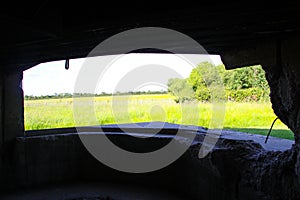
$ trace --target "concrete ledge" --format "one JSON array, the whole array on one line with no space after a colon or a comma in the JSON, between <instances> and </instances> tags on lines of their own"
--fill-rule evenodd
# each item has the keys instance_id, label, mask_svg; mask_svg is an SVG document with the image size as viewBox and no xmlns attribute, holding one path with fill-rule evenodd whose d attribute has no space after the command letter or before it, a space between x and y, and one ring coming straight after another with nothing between
<instances>
[{"instance_id":1,"label":"concrete ledge","mask_svg":"<svg viewBox=\"0 0 300 200\"><path fill-rule=\"evenodd\" d=\"M265 136L258 136L247 134L224 131L212 152L203 159L199 159L198 154L206 132L204 128L199 127L198 131L190 133L196 135L193 145L176 161L167 167L151 173L135 174L120 172L110 168L97 161L84 147L77 133L68 133L26 136L17 138L14 145L12 161L4 166L7 172L2 180L2 193L15 192L20 189L30 192L37 187L50 185L55 186L62 184L66 186L75 182L81 183L98 182L109 184L133 185L146 188L152 186L163 189L179 197L183 195L187 199L264 199L262 198L273 199L273 195L286 196L290 199L294 199L292 195L298 198L297 183L291 187L287 182L294 178L292 165L294 165L293 152L289 147L294 142L273 138L269 140L284 144L281 148L264 147L258 142ZM174 138L174 130L178 130L178 125L166 124L164 129L153 137L145 139L134 137L123 132L118 132L113 125L106 126L107 130L116 130L111 132L91 132L79 133L88 135L99 134L104 134L121 148L136 152L146 152L161 148ZM141 126L141 130L136 128L133 134L144 134L145 127ZM268 188L264 187L266 181L273 184ZM130 125L123 125L123 128L130 128ZM187 125L185 131L192 130ZM280 194L276 188L281 187ZM153 127L152 131L157 129Z\"/></svg>"}]
</instances>

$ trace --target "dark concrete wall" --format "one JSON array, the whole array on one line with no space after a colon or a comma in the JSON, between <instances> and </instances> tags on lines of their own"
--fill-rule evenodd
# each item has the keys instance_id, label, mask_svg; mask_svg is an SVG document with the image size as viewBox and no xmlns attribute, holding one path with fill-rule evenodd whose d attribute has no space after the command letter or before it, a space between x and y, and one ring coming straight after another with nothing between
<instances>
[{"instance_id":1,"label":"dark concrete wall","mask_svg":"<svg viewBox=\"0 0 300 200\"><path fill-rule=\"evenodd\" d=\"M0 118L1 128L0 132L1 136L0 142L2 141L3 144L13 141L17 136L22 136L24 133L24 103L22 85L23 72L21 71L6 73L1 73L0 82Z\"/></svg>"},{"instance_id":2,"label":"dark concrete wall","mask_svg":"<svg viewBox=\"0 0 300 200\"><path fill-rule=\"evenodd\" d=\"M0 181L2 185L0 192L4 193L8 191L13 191L17 189L26 189L49 184L66 184L74 182L82 182L99 181L108 183L131 184L136 184L142 186L161 188L166 191L175 192L177 186L182 180L177 178L184 167L182 159L167 168L152 173L134 174L120 172L110 168L97 161L85 148L81 142L77 134L61 134L44 136L24 137L18 137L15 141L13 152L11 156L12 162L4 163L10 167L6 169L6 173ZM134 137L122 135L113 136L115 139L127 147L132 148L135 144ZM147 145L136 145L138 149L154 148L152 147L166 143L165 139L154 139ZM183 195L185 192L181 191Z\"/></svg>"},{"instance_id":3,"label":"dark concrete wall","mask_svg":"<svg viewBox=\"0 0 300 200\"><path fill-rule=\"evenodd\" d=\"M292 150L288 150L284 152L265 151L260 145L250 140L237 140L221 138L212 152L202 160L197 157L205 134L197 136L199 142L190 147L182 157L167 167L154 172L139 174L126 173L117 171L102 164L93 157L83 146L77 134L69 133L44 136L18 137L15 141L11 156L11 160L5 163L6 171L1 178L0 199L1 194L21 189L28 189L47 185L66 184L77 182L86 182L97 181L108 183L128 184L158 188L185 197L182 199L231 200L244 199L293 200L298 200L300 196L299 188L293 168L295 161ZM113 141L118 141L123 149L135 147L137 151L165 144L165 138L154 138L143 145L136 145L139 139L120 133L110 137Z\"/></svg>"},{"instance_id":4,"label":"dark concrete wall","mask_svg":"<svg viewBox=\"0 0 300 200\"><path fill-rule=\"evenodd\" d=\"M6 73L4 76L4 99L3 103L4 111L4 142L8 142L14 140L16 136L23 136L24 134L24 102L22 86L23 72L24 71L15 71L11 73Z\"/></svg>"},{"instance_id":5,"label":"dark concrete wall","mask_svg":"<svg viewBox=\"0 0 300 200\"><path fill-rule=\"evenodd\" d=\"M296 185L300 183L300 58L300 54L299 50L300 46L300 37L293 37L295 38L282 39L267 41L264 44L249 48L242 51L236 50L223 55L222 58L226 67L230 69L238 67L245 66L249 63L262 65L266 72L266 77L270 86L271 94L270 92L270 97L275 114L293 131L295 139L295 144L292 149L293 153L292 159L294 160L292 168L295 174L294 176L299 180L290 180L289 184Z\"/></svg>"},{"instance_id":6,"label":"dark concrete wall","mask_svg":"<svg viewBox=\"0 0 300 200\"><path fill-rule=\"evenodd\" d=\"M4 94L4 76L1 72L0 77L0 151L1 153L1 148L3 143L3 139L4 135L3 136L4 126L4 121L3 117L4 111L3 104L4 96L3 92Z\"/></svg>"},{"instance_id":7,"label":"dark concrete wall","mask_svg":"<svg viewBox=\"0 0 300 200\"><path fill-rule=\"evenodd\" d=\"M0 75L0 180L2 180L4 179L3 175L4 176L2 165L3 155L3 137L4 137L3 133L4 129L3 116L3 92L4 92L3 88L3 84L4 78L2 72ZM0 184L1 187L2 183L2 181Z\"/></svg>"},{"instance_id":8,"label":"dark concrete wall","mask_svg":"<svg viewBox=\"0 0 300 200\"><path fill-rule=\"evenodd\" d=\"M271 93L270 95L273 106L274 111L279 118L294 132L295 136L296 144L300 144L300 112L299 114L300 106L300 67L299 51L300 43L300 37L296 40L284 40L280 41L277 45L277 54L276 63L273 65L267 63L262 65L266 71L266 76L269 83L271 89Z\"/></svg>"},{"instance_id":9,"label":"dark concrete wall","mask_svg":"<svg viewBox=\"0 0 300 200\"><path fill-rule=\"evenodd\" d=\"M15 145L16 137L24 135L24 120L23 93L21 85L23 72L19 70L18 72L6 73L1 73L0 78L0 180L6 180L12 177L15 177L14 171L12 169L16 168L18 163L15 162L17 158L15 156ZM1 181L0 185L5 186L7 182Z\"/></svg>"}]
</instances>

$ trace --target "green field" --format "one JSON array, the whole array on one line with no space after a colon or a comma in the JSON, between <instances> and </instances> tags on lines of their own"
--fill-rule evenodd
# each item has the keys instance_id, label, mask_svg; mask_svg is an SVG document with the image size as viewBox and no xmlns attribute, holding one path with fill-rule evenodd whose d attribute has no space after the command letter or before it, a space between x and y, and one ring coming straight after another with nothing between
<instances>
[{"instance_id":1,"label":"green field","mask_svg":"<svg viewBox=\"0 0 300 200\"><path fill-rule=\"evenodd\" d=\"M190 103L178 104L173 101L172 96L165 94L161 95L143 95L123 96L117 97L112 100L112 96L96 97L94 101L95 113L97 123L91 124L83 114L82 119L79 123L75 125L73 114L73 98L57 99L31 100L25 100L25 129L30 130L65 127L69 127L89 125L138 122L157 121L166 121L172 123L176 123L209 127L212 113L212 104L208 103ZM271 107L271 103L236 103L230 102L226 104L226 112L224 122L224 129L229 129L251 133L266 135L273 121L276 117ZM278 119L273 128L271 135L282 138L293 139L293 133ZM85 109L83 106L83 113Z\"/></svg>"}]
</instances>

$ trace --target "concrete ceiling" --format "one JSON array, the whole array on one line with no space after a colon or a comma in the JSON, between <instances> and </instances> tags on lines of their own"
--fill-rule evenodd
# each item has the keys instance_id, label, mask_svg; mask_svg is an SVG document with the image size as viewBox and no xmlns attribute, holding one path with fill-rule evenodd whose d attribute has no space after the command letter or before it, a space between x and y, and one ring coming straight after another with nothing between
<instances>
[{"instance_id":1,"label":"concrete ceiling","mask_svg":"<svg viewBox=\"0 0 300 200\"><path fill-rule=\"evenodd\" d=\"M282 38L298 36L300 31L300 3L291 3L287 1L276 3L263 2L257 3L231 2L225 1L221 3L209 2L194 4L186 2L167 4L163 5L153 1L141 1L128 4L114 2L102 5L75 1L63 4L59 1L25 1L21 2L13 2L0 8L0 16L1 29L0 38L0 62L2 70L23 70L42 62L73 58L85 57L96 45L111 36L122 31L140 27L163 27L179 31L191 37L200 43L211 54L221 54L227 51L246 48L270 40L277 40Z\"/></svg>"}]
</instances>

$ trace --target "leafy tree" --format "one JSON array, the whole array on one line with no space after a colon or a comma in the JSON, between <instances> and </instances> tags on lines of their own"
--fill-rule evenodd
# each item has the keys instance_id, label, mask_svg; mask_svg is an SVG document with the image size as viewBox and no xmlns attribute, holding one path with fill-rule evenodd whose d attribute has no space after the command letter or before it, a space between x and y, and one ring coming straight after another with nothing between
<instances>
[{"instance_id":1,"label":"leafy tree","mask_svg":"<svg viewBox=\"0 0 300 200\"><path fill-rule=\"evenodd\" d=\"M208 62L201 62L197 67L193 69L188 79L188 83L192 85L192 87L195 92L195 98L196 98L201 101L210 101L212 97L217 98L223 98L220 96L225 96L225 94L222 94L218 88L219 87L223 85L222 77L219 75L223 73L222 70L222 66L217 66L217 67L212 64Z\"/></svg>"},{"instance_id":2,"label":"leafy tree","mask_svg":"<svg viewBox=\"0 0 300 200\"><path fill-rule=\"evenodd\" d=\"M178 104L178 102L183 102L185 101L194 99L194 93L192 88L190 84L189 85L186 79L174 78L173 78L168 80L168 91L175 96L175 100Z\"/></svg>"},{"instance_id":3,"label":"leafy tree","mask_svg":"<svg viewBox=\"0 0 300 200\"><path fill-rule=\"evenodd\" d=\"M222 100L226 98L231 101L269 101L269 87L265 77L265 73L261 66L257 66L247 67L231 70L226 70L224 65L215 66L208 62L201 62L197 67L193 69L188 79L180 81L181 80L170 80L169 85L169 91L174 90L181 98L188 95L183 95L182 88L185 88L185 84L190 85L195 93L193 97L200 101L210 101L213 99L218 98L218 100ZM227 94L223 93L225 88L226 93Z\"/></svg>"}]
</instances>

